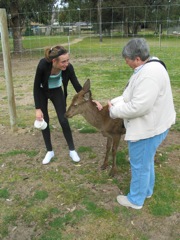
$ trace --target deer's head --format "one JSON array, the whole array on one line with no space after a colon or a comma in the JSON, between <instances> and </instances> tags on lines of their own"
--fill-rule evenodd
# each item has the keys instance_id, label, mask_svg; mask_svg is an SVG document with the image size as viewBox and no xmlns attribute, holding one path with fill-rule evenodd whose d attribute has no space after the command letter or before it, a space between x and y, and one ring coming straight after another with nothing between
<instances>
[{"instance_id":1,"label":"deer's head","mask_svg":"<svg viewBox=\"0 0 180 240\"><path fill-rule=\"evenodd\" d=\"M89 78L84 84L82 90L76 94L73 98L71 103L65 114L66 117L70 118L78 114L82 114L84 110L85 112L86 110L86 106L87 102L91 100L90 82Z\"/></svg>"}]
</instances>

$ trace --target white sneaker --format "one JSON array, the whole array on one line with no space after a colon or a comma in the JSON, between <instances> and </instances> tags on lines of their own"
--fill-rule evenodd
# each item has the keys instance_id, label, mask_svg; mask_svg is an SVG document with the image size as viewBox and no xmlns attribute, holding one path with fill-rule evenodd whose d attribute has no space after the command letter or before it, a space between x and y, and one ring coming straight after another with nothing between
<instances>
[{"instance_id":1,"label":"white sneaker","mask_svg":"<svg viewBox=\"0 0 180 240\"><path fill-rule=\"evenodd\" d=\"M145 198L151 198L152 196L153 195L149 195Z\"/></svg>"},{"instance_id":2,"label":"white sneaker","mask_svg":"<svg viewBox=\"0 0 180 240\"><path fill-rule=\"evenodd\" d=\"M80 158L75 150L71 150L69 153L70 156L74 162L79 162L80 160Z\"/></svg>"},{"instance_id":3,"label":"white sneaker","mask_svg":"<svg viewBox=\"0 0 180 240\"><path fill-rule=\"evenodd\" d=\"M131 203L127 198L127 196L122 195L118 195L120 196L117 196L117 200L120 205L133 208L136 209L141 209L142 207L143 206L139 206Z\"/></svg>"},{"instance_id":4,"label":"white sneaker","mask_svg":"<svg viewBox=\"0 0 180 240\"><path fill-rule=\"evenodd\" d=\"M54 156L54 151L48 151L46 154L45 158L43 159L42 164L48 164Z\"/></svg>"}]
</instances>

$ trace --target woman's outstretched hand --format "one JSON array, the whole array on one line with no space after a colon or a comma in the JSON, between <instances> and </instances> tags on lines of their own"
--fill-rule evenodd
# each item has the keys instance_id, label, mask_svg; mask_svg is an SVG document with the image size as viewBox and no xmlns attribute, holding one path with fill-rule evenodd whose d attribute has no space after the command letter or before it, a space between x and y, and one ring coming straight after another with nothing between
<instances>
[{"instance_id":1,"label":"woman's outstretched hand","mask_svg":"<svg viewBox=\"0 0 180 240\"><path fill-rule=\"evenodd\" d=\"M92 100L96 105L96 106L100 112L103 108L103 107L98 101L94 100Z\"/></svg>"}]
</instances>

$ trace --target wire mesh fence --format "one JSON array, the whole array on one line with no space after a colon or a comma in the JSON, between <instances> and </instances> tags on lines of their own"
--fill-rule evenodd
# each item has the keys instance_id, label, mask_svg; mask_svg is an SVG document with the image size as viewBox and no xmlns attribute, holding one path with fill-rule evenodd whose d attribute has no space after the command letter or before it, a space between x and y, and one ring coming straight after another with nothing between
<instances>
[{"instance_id":1,"label":"wire mesh fence","mask_svg":"<svg viewBox=\"0 0 180 240\"><path fill-rule=\"evenodd\" d=\"M33 13L35 21L30 21L27 17L30 13L25 12L19 14L19 19L24 19L24 25L19 20L19 26L13 29L10 23L12 18L8 14L9 32L9 41L12 57L22 61L29 61L40 58L44 56L44 50L47 46L64 45L69 51L71 55L71 59L75 60L75 64L82 62L84 58L90 62L97 62L97 68L89 71L90 77L93 71L97 71L97 77L101 73L101 66L107 65L111 72L124 70L114 67L121 59L121 50L124 44L132 37L144 37L150 40L151 55L157 55L165 61L171 59L171 63L175 64L179 61L180 55L178 50L180 46L179 42L180 36L180 19L179 15L180 9L180 4L174 4L170 2L168 5L134 6L101 8L101 23L99 19L97 8L83 9L59 9L52 12L40 12ZM14 53L15 45L19 46L21 41L23 47ZM20 32L20 38L15 37L16 32ZM47 25L40 23L46 18ZM2 50L0 45L0 57L2 60Z\"/></svg>"},{"instance_id":2,"label":"wire mesh fence","mask_svg":"<svg viewBox=\"0 0 180 240\"><path fill-rule=\"evenodd\" d=\"M101 9L101 23L98 14L98 8L84 9L59 9L52 12L40 12L33 13L34 17L34 21L29 20L28 16L31 14L26 12L19 14L19 25L12 27L11 20L11 15L8 15L9 34L11 50L13 53L15 44L16 46L20 40L23 44L23 49L19 49L24 52L39 51L47 45L53 45L57 43L66 41L70 45L70 40L79 37L98 38L101 34L103 38L105 37L109 37L113 38L118 37L149 36L156 38L157 37L180 37L180 18L179 14L180 10L180 4L174 4L173 3L166 5L134 6L122 7L110 7ZM42 21L47 23L42 25Z\"/></svg>"}]
</instances>

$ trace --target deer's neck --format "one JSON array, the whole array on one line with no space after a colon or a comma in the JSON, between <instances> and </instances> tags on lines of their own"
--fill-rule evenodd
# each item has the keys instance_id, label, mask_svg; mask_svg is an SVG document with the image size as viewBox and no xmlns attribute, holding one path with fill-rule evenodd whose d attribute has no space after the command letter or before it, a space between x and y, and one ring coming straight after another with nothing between
<instances>
[{"instance_id":1,"label":"deer's neck","mask_svg":"<svg viewBox=\"0 0 180 240\"><path fill-rule=\"evenodd\" d=\"M102 116L101 111L98 110L96 106L92 101L88 101L86 105L86 107L83 112L82 114L83 116L90 124L98 129L101 129L102 123Z\"/></svg>"}]
</instances>

